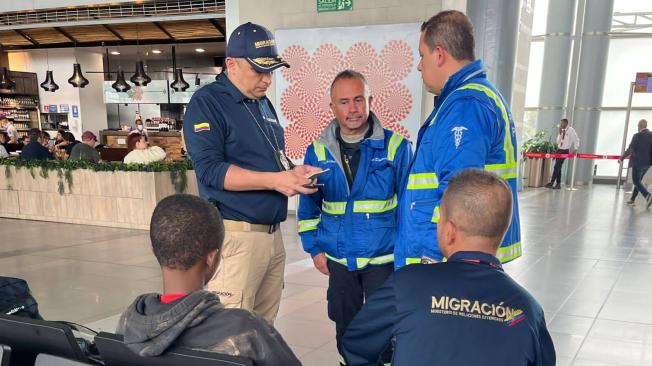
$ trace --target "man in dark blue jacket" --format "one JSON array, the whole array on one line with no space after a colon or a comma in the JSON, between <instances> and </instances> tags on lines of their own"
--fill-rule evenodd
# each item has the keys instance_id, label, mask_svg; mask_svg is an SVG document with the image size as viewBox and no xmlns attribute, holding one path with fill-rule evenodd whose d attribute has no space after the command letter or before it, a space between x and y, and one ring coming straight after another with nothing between
<instances>
[{"instance_id":1,"label":"man in dark blue jacket","mask_svg":"<svg viewBox=\"0 0 652 366\"><path fill-rule=\"evenodd\" d=\"M377 365L380 355L394 337L395 343L393 366L442 365L554 365L556 357L552 340L547 330L542 308L532 296L505 273L495 255L511 222L512 208L512 193L506 182L492 173L477 169L467 169L457 174L449 182L440 207L440 219L437 230L439 248L448 261L436 264L418 264L406 267L393 274L384 285L374 293L349 326L344 336L343 345L347 365Z\"/></svg>"},{"instance_id":2,"label":"man in dark blue jacket","mask_svg":"<svg viewBox=\"0 0 652 366\"><path fill-rule=\"evenodd\" d=\"M265 94L272 81L272 71L288 64L279 57L275 40L270 31L259 25L247 23L235 28L228 41L225 63L226 72L219 75L215 82L198 90L191 99L184 117L184 140L196 174L200 196L215 203L225 219L226 236L219 269L209 288L219 294L221 302L228 308L243 308L252 310L271 323L278 312L283 284L285 261L285 250L279 226L287 217L288 197L299 193L310 194L317 191L313 188L305 188L312 182L305 176L319 170L305 166L294 167L284 153L284 133L271 103Z\"/></svg>"},{"instance_id":3,"label":"man in dark blue jacket","mask_svg":"<svg viewBox=\"0 0 652 366\"><path fill-rule=\"evenodd\" d=\"M49 150L41 144L41 131L35 128L29 129L29 136L30 142L24 146L21 155L21 160L49 160L53 158L53 157Z\"/></svg>"},{"instance_id":4,"label":"man in dark blue jacket","mask_svg":"<svg viewBox=\"0 0 652 366\"><path fill-rule=\"evenodd\" d=\"M620 162L628 156L631 156L632 177L634 188L631 198L626 204L633 205L638 194L640 192L646 200L648 209L652 204L652 193L651 195L641 181L652 164L652 133L647 127L647 120L641 119L638 124L638 132L633 137L629 146L620 158Z\"/></svg>"}]
</instances>

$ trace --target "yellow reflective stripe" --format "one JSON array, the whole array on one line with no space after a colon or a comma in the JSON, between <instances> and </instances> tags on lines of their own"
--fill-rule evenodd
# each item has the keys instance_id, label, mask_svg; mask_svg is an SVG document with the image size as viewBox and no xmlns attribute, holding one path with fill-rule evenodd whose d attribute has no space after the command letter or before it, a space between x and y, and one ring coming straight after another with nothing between
<instances>
[{"instance_id":1,"label":"yellow reflective stripe","mask_svg":"<svg viewBox=\"0 0 652 366\"><path fill-rule=\"evenodd\" d=\"M517 242L506 247L502 247L498 249L497 257L502 263L506 263L519 257L522 255L522 251L521 242Z\"/></svg>"},{"instance_id":2,"label":"yellow reflective stripe","mask_svg":"<svg viewBox=\"0 0 652 366\"><path fill-rule=\"evenodd\" d=\"M298 233L301 233L313 230L316 230L318 225L320 221L320 218L316 218L318 219L314 219L304 220L298 221Z\"/></svg>"},{"instance_id":3,"label":"yellow reflective stripe","mask_svg":"<svg viewBox=\"0 0 652 366\"><path fill-rule=\"evenodd\" d=\"M410 174L408 178L407 188L408 190L429 189L434 189L438 188L439 184L438 179L435 172L431 173L422 173Z\"/></svg>"},{"instance_id":4,"label":"yellow reflective stripe","mask_svg":"<svg viewBox=\"0 0 652 366\"><path fill-rule=\"evenodd\" d=\"M346 266L347 264L347 260L346 258L342 259L340 259L333 257L326 253L325 254L325 255L328 259L336 262Z\"/></svg>"},{"instance_id":5,"label":"yellow reflective stripe","mask_svg":"<svg viewBox=\"0 0 652 366\"><path fill-rule=\"evenodd\" d=\"M388 255L372 258L356 258L356 260L357 268L360 269L365 267L368 265L381 265L391 263L394 261L394 255L392 254L388 254Z\"/></svg>"},{"instance_id":6,"label":"yellow reflective stripe","mask_svg":"<svg viewBox=\"0 0 652 366\"><path fill-rule=\"evenodd\" d=\"M514 148L511 139L511 133L510 122L508 114L506 109L501 99L494 91L487 87L481 84L474 83L470 83L459 88L458 90L469 89L480 91L486 95L493 100L500 110L503 119L505 123L504 149L506 157L506 163L511 163L515 162Z\"/></svg>"},{"instance_id":7,"label":"yellow reflective stripe","mask_svg":"<svg viewBox=\"0 0 652 366\"><path fill-rule=\"evenodd\" d=\"M322 161L326 160L326 153L325 146L322 144L315 141L313 144L315 153L317 157L318 161Z\"/></svg>"},{"instance_id":8,"label":"yellow reflective stripe","mask_svg":"<svg viewBox=\"0 0 652 366\"><path fill-rule=\"evenodd\" d=\"M323 201L322 204L322 211L329 214L344 214L346 210L346 206L347 202L335 202Z\"/></svg>"},{"instance_id":9,"label":"yellow reflective stripe","mask_svg":"<svg viewBox=\"0 0 652 366\"><path fill-rule=\"evenodd\" d=\"M371 258L356 258L356 263L357 269L361 269L369 265L381 265L391 263L394 261L394 254L389 254L387 255ZM343 265L347 266L347 258L340 259L333 257L325 252L325 255L329 260L334 261Z\"/></svg>"},{"instance_id":10,"label":"yellow reflective stripe","mask_svg":"<svg viewBox=\"0 0 652 366\"><path fill-rule=\"evenodd\" d=\"M388 160L393 161L395 157L397 151L401 143L404 138L403 136L395 132L394 132L391 137L388 144L388 149L387 156Z\"/></svg>"},{"instance_id":11,"label":"yellow reflective stripe","mask_svg":"<svg viewBox=\"0 0 652 366\"><path fill-rule=\"evenodd\" d=\"M485 165L485 170L492 172L504 179L509 179L517 177L517 165L515 162L508 164L493 164Z\"/></svg>"},{"instance_id":12,"label":"yellow reflective stripe","mask_svg":"<svg viewBox=\"0 0 652 366\"><path fill-rule=\"evenodd\" d=\"M434 210L433 215L431 221L431 222L436 223L438 223L440 218L440 210L439 206L436 206Z\"/></svg>"},{"instance_id":13,"label":"yellow reflective stripe","mask_svg":"<svg viewBox=\"0 0 652 366\"><path fill-rule=\"evenodd\" d=\"M406 258L406 263L407 265L416 264L420 264L421 262L421 258Z\"/></svg>"},{"instance_id":14,"label":"yellow reflective stripe","mask_svg":"<svg viewBox=\"0 0 652 366\"><path fill-rule=\"evenodd\" d=\"M393 197L387 200L368 200L354 201L353 212L358 213L380 213L389 211L393 209L397 206L398 200L396 194Z\"/></svg>"}]
</instances>

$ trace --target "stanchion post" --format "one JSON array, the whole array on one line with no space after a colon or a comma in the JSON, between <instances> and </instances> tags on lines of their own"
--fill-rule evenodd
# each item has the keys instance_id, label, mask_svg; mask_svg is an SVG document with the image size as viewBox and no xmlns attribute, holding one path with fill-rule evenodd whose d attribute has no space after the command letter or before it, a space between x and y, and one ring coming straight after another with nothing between
<instances>
[{"instance_id":1,"label":"stanchion post","mask_svg":"<svg viewBox=\"0 0 652 366\"><path fill-rule=\"evenodd\" d=\"M628 100L628 104L626 114L626 119L624 128L624 132L621 149L621 157L623 153L624 154L626 147L628 128L630 117L631 108L633 95L634 94L635 82L630 82L630 88ZM619 159L619 167L617 181L617 189L620 189L622 184L622 172L624 161Z\"/></svg>"},{"instance_id":2,"label":"stanchion post","mask_svg":"<svg viewBox=\"0 0 652 366\"><path fill-rule=\"evenodd\" d=\"M570 187L567 188L567 190L572 191L574 191L578 189L574 187L575 181L576 165L578 157L578 155L579 154L575 153L573 158L572 165L571 179L570 183Z\"/></svg>"}]
</instances>

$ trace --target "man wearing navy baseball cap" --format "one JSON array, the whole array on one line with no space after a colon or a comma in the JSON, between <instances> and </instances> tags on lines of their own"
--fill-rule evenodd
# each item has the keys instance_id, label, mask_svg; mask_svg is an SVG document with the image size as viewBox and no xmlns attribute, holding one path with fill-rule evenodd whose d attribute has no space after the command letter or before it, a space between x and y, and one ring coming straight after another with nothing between
<instances>
[{"instance_id":1,"label":"man wearing navy baseball cap","mask_svg":"<svg viewBox=\"0 0 652 366\"><path fill-rule=\"evenodd\" d=\"M291 66L279 57L274 37L267 28L251 23L245 23L236 28L229 37L224 69L215 82L200 89L193 95L185 114L183 130L186 146L193 163L201 196L215 204L223 215L226 234L217 273L207 286L217 293L226 308L243 308L252 310L273 324L279 307L284 275L285 251L279 226L287 217L288 197L301 193L308 194L316 192L316 188L309 188L312 181L306 177L319 169L307 166L294 166L284 153L284 133L271 102L265 94L271 84L273 69Z\"/></svg>"}]
</instances>

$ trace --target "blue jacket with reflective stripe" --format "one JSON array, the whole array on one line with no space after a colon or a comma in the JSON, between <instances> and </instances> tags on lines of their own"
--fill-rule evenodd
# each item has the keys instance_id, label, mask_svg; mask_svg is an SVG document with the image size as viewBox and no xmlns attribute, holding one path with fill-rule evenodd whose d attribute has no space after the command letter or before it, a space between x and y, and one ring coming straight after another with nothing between
<instances>
[{"instance_id":1,"label":"blue jacket with reflective stripe","mask_svg":"<svg viewBox=\"0 0 652 366\"><path fill-rule=\"evenodd\" d=\"M489 170L506 179L512 189L514 202L512 221L497 255L504 263L521 256L519 216L516 181L517 158L515 129L508 106L500 94L488 81L482 63L478 60L467 65L449 78L441 92L433 111L419 131L417 145L406 182L401 191L399 203L399 227L395 253L395 267L399 268L407 264L416 263L424 256L440 261L442 257L438 247L436 230L439 214L439 203L449 180L458 172L466 168L477 168Z\"/></svg>"},{"instance_id":2,"label":"blue jacket with reflective stripe","mask_svg":"<svg viewBox=\"0 0 652 366\"><path fill-rule=\"evenodd\" d=\"M329 257L347 265L349 270L359 270L370 264L392 263L393 257L396 222L397 193L402 178L407 172L407 167L412 155L410 143L399 134L382 128L380 123L374 115L369 113L374 122L372 135L360 143L360 163L350 191L342 165L339 145L336 137L337 121L333 120L323 133L321 137L307 148L304 164L330 170L318 178L318 183L325 184L315 194L301 196L297 216L300 236L305 251L314 256L324 251Z\"/></svg>"}]
</instances>

